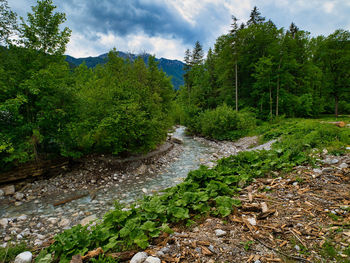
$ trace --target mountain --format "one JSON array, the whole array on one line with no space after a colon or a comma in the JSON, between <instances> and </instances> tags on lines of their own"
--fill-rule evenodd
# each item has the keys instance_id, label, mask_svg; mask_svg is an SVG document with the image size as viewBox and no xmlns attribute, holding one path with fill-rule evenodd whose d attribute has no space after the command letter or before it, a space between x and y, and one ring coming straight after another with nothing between
<instances>
[{"instance_id":1,"label":"mountain","mask_svg":"<svg viewBox=\"0 0 350 263\"><path fill-rule=\"evenodd\" d=\"M158 67L164 71L168 76L172 77L171 81L175 89L179 89L178 88L185 83L183 77L184 72L183 67L184 67L184 63L178 60L171 60L164 58L159 58L161 59L155 58L158 63ZM77 58L71 57L73 56L66 55L66 61L73 67L78 66L84 62L89 68L93 68L100 64L105 64L108 58L107 53L101 55L96 57ZM149 54L144 54L140 55L130 54L118 51L119 56L125 59L129 58L131 60L135 60L139 55L143 58L146 64L148 63Z\"/></svg>"}]
</instances>

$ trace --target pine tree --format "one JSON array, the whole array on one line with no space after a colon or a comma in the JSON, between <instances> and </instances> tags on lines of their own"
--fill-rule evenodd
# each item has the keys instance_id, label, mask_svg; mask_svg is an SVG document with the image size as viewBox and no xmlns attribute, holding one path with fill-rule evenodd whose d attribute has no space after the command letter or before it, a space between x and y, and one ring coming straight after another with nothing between
<instances>
[{"instance_id":1,"label":"pine tree","mask_svg":"<svg viewBox=\"0 0 350 263\"><path fill-rule=\"evenodd\" d=\"M250 18L247 23L248 26L252 25L255 24L253 25L261 24L265 21L265 17L262 17L261 14L256 6L255 5L252 11L251 10Z\"/></svg>"},{"instance_id":2,"label":"pine tree","mask_svg":"<svg viewBox=\"0 0 350 263\"><path fill-rule=\"evenodd\" d=\"M203 63L203 59L204 55L203 49L199 41L198 40L195 44L195 46L192 53L191 65L199 65Z\"/></svg>"},{"instance_id":3,"label":"pine tree","mask_svg":"<svg viewBox=\"0 0 350 263\"><path fill-rule=\"evenodd\" d=\"M290 26L288 31L286 32L292 36L292 38L295 38L297 33L299 30L299 28L292 22Z\"/></svg>"},{"instance_id":4,"label":"pine tree","mask_svg":"<svg viewBox=\"0 0 350 263\"><path fill-rule=\"evenodd\" d=\"M239 29L238 22L237 24L238 19L233 15L232 14L232 19L233 21L231 25L231 27L230 34L234 35L238 30Z\"/></svg>"}]
</instances>

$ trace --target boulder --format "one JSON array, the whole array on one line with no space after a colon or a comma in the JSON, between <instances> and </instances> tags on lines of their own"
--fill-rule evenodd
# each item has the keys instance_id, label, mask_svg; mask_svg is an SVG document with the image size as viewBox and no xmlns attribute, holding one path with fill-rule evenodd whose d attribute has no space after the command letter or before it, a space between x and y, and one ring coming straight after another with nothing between
<instances>
[{"instance_id":1,"label":"boulder","mask_svg":"<svg viewBox=\"0 0 350 263\"><path fill-rule=\"evenodd\" d=\"M14 263L30 263L32 260L32 253L28 251L24 252L23 252L16 256Z\"/></svg>"},{"instance_id":2,"label":"boulder","mask_svg":"<svg viewBox=\"0 0 350 263\"><path fill-rule=\"evenodd\" d=\"M176 137L172 137L171 140L173 142L179 144L183 144L183 140L181 140L181 139Z\"/></svg>"}]
</instances>

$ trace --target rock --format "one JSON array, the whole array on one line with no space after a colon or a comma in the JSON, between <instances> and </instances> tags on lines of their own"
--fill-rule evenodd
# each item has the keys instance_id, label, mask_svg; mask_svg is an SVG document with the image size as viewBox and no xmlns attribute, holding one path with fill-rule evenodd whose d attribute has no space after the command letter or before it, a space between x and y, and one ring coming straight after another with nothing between
<instances>
[{"instance_id":1,"label":"rock","mask_svg":"<svg viewBox=\"0 0 350 263\"><path fill-rule=\"evenodd\" d=\"M145 263L161 263L161 260L159 258L150 256L149 257L148 256L144 262Z\"/></svg>"},{"instance_id":2,"label":"rock","mask_svg":"<svg viewBox=\"0 0 350 263\"><path fill-rule=\"evenodd\" d=\"M15 193L15 189L14 185L8 185L10 186L3 187L2 190L4 193L4 195L13 195Z\"/></svg>"},{"instance_id":3,"label":"rock","mask_svg":"<svg viewBox=\"0 0 350 263\"><path fill-rule=\"evenodd\" d=\"M23 221L27 220L28 216L27 218L27 215L24 215L24 214L20 216L16 219L19 221Z\"/></svg>"},{"instance_id":4,"label":"rock","mask_svg":"<svg viewBox=\"0 0 350 263\"><path fill-rule=\"evenodd\" d=\"M335 164L339 163L339 160L337 159L331 159L330 164Z\"/></svg>"},{"instance_id":5,"label":"rock","mask_svg":"<svg viewBox=\"0 0 350 263\"><path fill-rule=\"evenodd\" d=\"M317 168L316 168L312 170L314 171L313 172L318 174L322 173L322 170Z\"/></svg>"},{"instance_id":6,"label":"rock","mask_svg":"<svg viewBox=\"0 0 350 263\"><path fill-rule=\"evenodd\" d=\"M97 219L96 215L91 215L81 220L80 224L83 226L84 226L88 224L92 221L96 220Z\"/></svg>"},{"instance_id":7,"label":"rock","mask_svg":"<svg viewBox=\"0 0 350 263\"><path fill-rule=\"evenodd\" d=\"M323 168L322 171L323 174L326 174L333 173L334 169L332 168L326 167L328 168Z\"/></svg>"},{"instance_id":8,"label":"rock","mask_svg":"<svg viewBox=\"0 0 350 263\"><path fill-rule=\"evenodd\" d=\"M43 245L43 241L42 241L38 239L34 241L34 245L40 247Z\"/></svg>"},{"instance_id":9,"label":"rock","mask_svg":"<svg viewBox=\"0 0 350 263\"><path fill-rule=\"evenodd\" d=\"M2 228L6 228L8 225L8 219L6 218L2 218L4 219L0 219L0 225Z\"/></svg>"},{"instance_id":10,"label":"rock","mask_svg":"<svg viewBox=\"0 0 350 263\"><path fill-rule=\"evenodd\" d=\"M255 218L251 217L253 218L247 218L247 220L251 225L256 226L257 223Z\"/></svg>"},{"instance_id":11,"label":"rock","mask_svg":"<svg viewBox=\"0 0 350 263\"><path fill-rule=\"evenodd\" d=\"M220 229L217 229L214 231L216 236L219 237L225 236L227 233L227 232Z\"/></svg>"},{"instance_id":12,"label":"rock","mask_svg":"<svg viewBox=\"0 0 350 263\"><path fill-rule=\"evenodd\" d=\"M47 219L51 224L55 224L59 221L58 220L57 218L51 218L53 217Z\"/></svg>"},{"instance_id":13,"label":"rock","mask_svg":"<svg viewBox=\"0 0 350 263\"><path fill-rule=\"evenodd\" d=\"M296 245L293 247L298 251L300 251L300 246Z\"/></svg>"},{"instance_id":14,"label":"rock","mask_svg":"<svg viewBox=\"0 0 350 263\"><path fill-rule=\"evenodd\" d=\"M0 190L0 197L3 197L5 194L3 190L1 188Z\"/></svg>"},{"instance_id":15,"label":"rock","mask_svg":"<svg viewBox=\"0 0 350 263\"><path fill-rule=\"evenodd\" d=\"M172 137L171 141L172 139L172 142L179 144L183 144L183 140L181 140L181 139L176 137Z\"/></svg>"},{"instance_id":16,"label":"rock","mask_svg":"<svg viewBox=\"0 0 350 263\"><path fill-rule=\"evenodd\" d=\"M32 260L32 253L28 251L24 252L23 252L16 256L14 263L30 263Z\"/></svg>"},{"instance_id":17,"label":"rock","mask_svg":"<svg viewBox=\"0 0 350 263\"><path fill-rule=\"evenodd\" d=\"M146 188L142 188L142 193L143 191L146 195L148 191Z\"/></svg>"},{"instance_id":18,"label":"rock","mask_svg":"<svg viewBox=\"0 0 350 263\"><path fill-rule=\"evenodd\" d=\"M142 263L148 258L148 254L145 252L139 252L135 254L130 261L130 263Z\"/></svg>"},{"instance_id":19,"label":"rock","mask_svg":"<svg viewBox=\"0 0 350 263\"><path fill-rule=\"evenodd\" d=\"M60 220L62 221L59 222L59 226L62 227L68 226L70 224L70 220L66 219L68 218L64 218Z\"/></svg>"},{"instance_id":20,"label":"rock","mask_svg":"<svg viewBox=\"0 0 350 263\"><path fill-rule=\"evenodd\" d=\"M259 260L255 260L254 263L261 263L261 261Z\"/></svg>"},{"instance_id":21,"label":"rock","mask_svg":"<svg viewBox=\"0 0 350 263\"><path fill-rule=\"evenodd\" d=\"M140 175L145 173L147 170L147 166L144 164L143 164L136 170L136 174Z\"/></svg>"},{"instance_id":22,"label":"rock","mask_svg":"<svg viewBox=\"0 0 350 263\"><path fill-rule=\"evenodd\" d=\"M20 201L24 198L24 194L19 192L15 193L14 197L18 200Z\"/></svg>"},{"instance_id":23,"label":"rock","mask_svg":"<svg viewBox=\"0 0 350 263\"><path fill-rule=\"evenodd\" d=\"M343 169L348 168L348 164L345 163L341 163L339 166L339 168Z\"/></svg>"},{"instance_id":24,"label":"rock","mask_svg":"<svg viewBox=\"0 0 350 263\"><path fill-rule=\"evenodd\" d=\"M10 236L6 236L4 239L5 242L7 242L11 240L11 237Z\"/></svg>"}]
</instances>

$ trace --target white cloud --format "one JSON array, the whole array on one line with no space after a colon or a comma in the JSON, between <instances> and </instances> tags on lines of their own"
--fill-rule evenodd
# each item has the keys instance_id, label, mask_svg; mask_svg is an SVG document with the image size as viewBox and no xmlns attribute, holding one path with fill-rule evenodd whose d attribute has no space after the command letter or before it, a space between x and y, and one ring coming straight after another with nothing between
<instances>
[{"instance_id":1,"label":"white cloud","mask_svg":"<svg viewBox=\"0 0 350 263\"><path fill-rule=\"evenodd\" d=\"M142 32L122 37L117 36L111 33L105 34L96 32L97 40L92 41L80 34L73 34L67 48L67 54L77 57L97 56L110 50L115 47L117 50L137 54L147 52L145 53L153 54L160 58L160 57L182 60L184 55L184 50L187 48L181 40L163 37L150 37Z\"/></svg>"}]
</instances>

